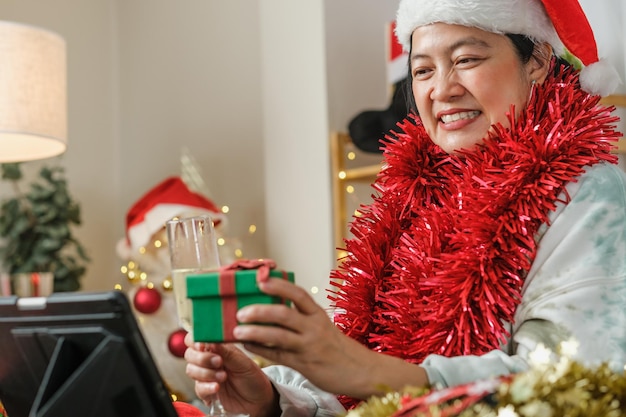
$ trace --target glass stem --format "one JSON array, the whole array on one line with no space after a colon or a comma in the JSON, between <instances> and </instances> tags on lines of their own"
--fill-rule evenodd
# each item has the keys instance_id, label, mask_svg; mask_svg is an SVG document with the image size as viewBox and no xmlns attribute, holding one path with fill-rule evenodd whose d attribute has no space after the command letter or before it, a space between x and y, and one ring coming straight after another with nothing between
<instances>
[{"instance_id":1,"label":"glass stem","mask_svg":"<svg viewBox=\"0 0 626 417\"><path fill-rule=\"evenodd\" d=\"M209 410L209 416L216 416L225 415L226 413L221 402L217 393L211 396L211 400Z\"/></svg>"}]
</instances>

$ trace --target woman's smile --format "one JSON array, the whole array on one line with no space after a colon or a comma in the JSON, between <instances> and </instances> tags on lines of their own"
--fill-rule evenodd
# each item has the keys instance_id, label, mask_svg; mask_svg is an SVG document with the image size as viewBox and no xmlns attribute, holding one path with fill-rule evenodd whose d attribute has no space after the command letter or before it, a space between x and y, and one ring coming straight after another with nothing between
<instances>
[{"instance_id":1,"label":"woman's smile","mask_svg":"<svg viewBox=\"0 0 626 417\"><path fill-rule=\"evenodd\" d=\"M444 129L454 130L455 129L459 129L474 121L482 112L475 110L473 111L456 111L447 113L442 111L439 119Z\"/></svg>"}]
</instances>

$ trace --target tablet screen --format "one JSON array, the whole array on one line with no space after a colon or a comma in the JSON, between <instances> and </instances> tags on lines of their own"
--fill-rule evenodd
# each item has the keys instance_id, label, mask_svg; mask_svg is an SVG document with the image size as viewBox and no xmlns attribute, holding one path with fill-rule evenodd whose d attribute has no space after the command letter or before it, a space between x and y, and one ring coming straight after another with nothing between
<instances>
[{"instance_id":1,"label":"tablet screen","mask_svg":"<svg viewBox=\"0 0 626 417\"><path fill-rule=\"evenodd\" d=\"M0 398L9 417L63 417L82 416L105 417L176 417L169 393L158 371L140 331L125 294L119 291L95 293L82 292L70 293L56 293L46 298L0 297Z\"/></svg>"}]
</instances>

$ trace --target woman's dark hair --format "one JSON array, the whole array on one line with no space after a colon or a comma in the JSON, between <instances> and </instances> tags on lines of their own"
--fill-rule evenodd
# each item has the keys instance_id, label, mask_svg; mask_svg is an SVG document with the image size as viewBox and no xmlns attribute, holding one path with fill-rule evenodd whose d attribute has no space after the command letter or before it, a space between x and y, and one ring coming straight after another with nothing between
<instances>
[{"instance_id":1,"label":"woman's dark hair","mask_svg":"<svg viewBox=\"0 0 626 417\"><path fill-rule=\"evenodd\" d=\"M525 35L517 34L505 34L510 39L514 46L518 56L523 64L528 63L533 56L536 44L532 39ZM406 95L408 108L416 112L417 110L412 91L411 74L410 64L409 62L408 76L406 84ZM554 70L556 74L559 71L561 66L569 67L570 65L565 59L558 57Z\"/></svg>"},{"instance_id":2,"label":"woman's dark hair","mask_svg":"<svg viewBox=\"0 0 626 417\"><path fill-rule=\"evenodd\" d=\"M518 34L505 34L511 40L522 63L525 64L529 62L532 57L535 47L535 42L527 36Z\"/></svg>"}]
</instances>

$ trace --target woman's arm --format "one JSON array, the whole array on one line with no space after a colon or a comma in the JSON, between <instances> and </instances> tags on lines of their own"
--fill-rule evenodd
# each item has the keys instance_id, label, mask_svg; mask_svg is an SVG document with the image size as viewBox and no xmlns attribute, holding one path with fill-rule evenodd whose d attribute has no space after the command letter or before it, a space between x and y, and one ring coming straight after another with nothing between
<instances>
[{"instance_id":1,"label":"woman's arm","mask_svg":"<svg viewBox=\"0 0 626 417\"><path fill-rule=\"evenodd\" d=\"M271 279L259 284L262 291L275 296L292 300L294 309L283 305L250 305L239 310L237 318L243 324L234 329L234 336L243 343L247 350L270 360L297 370L316 386L328 392L364 399L377 394L382 394L385 388L400 389L408 385L424 385L428 383L425 371L420 366L408 363L400 359L372 351L344 334L331 322L326 313L307 293L304 289L281 279Z\"/></svg>"}]
</instances>

